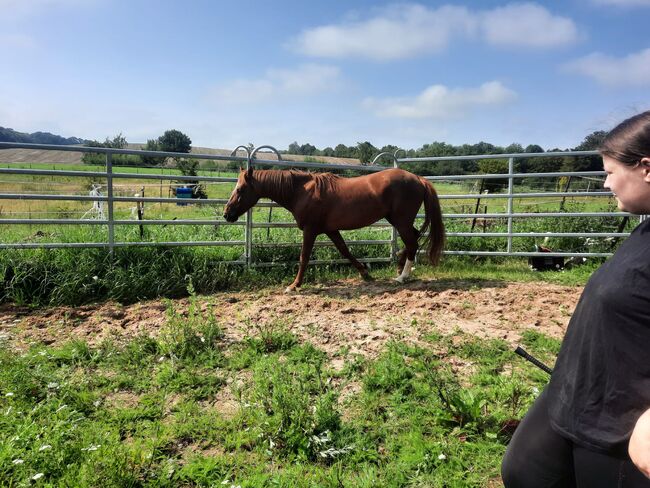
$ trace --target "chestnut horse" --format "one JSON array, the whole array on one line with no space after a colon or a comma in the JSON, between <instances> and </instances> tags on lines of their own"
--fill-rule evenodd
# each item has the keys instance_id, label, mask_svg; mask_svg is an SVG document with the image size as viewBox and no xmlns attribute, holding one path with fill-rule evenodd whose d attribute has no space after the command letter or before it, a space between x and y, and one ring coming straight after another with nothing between
<instances>
[{"instance_id":1,"label":"chestnut horse","mask_svg":"<svg viewBox=\"0 0 650 488\"><path fill-rule=\"evenodd\" d=\"M341 254L351 262L364 278L370 278L366 267L352 256L339 231L362 228L384 218L395 227L405 245L405 250L400 254L397 281L403 282L409 277L419 244L420 237L429 229L427 254L431 265L437 265L441 255L445 237L440 205L435 190L426 180L402 169L389 169L360 177L346 178L329 173L313 173L291 170L255 170L251 169L240 171L236 186L224 210L224 218L229 222L234 222L257 203L260 198L268 198L290 211L303 233L303 239L298 273L294 281L285 291L290 292L300 287L317 235L325 233L333 242ZM418 210L424 204L425 220L419 231L413 226Z\"/></svg>"}]
</instances>

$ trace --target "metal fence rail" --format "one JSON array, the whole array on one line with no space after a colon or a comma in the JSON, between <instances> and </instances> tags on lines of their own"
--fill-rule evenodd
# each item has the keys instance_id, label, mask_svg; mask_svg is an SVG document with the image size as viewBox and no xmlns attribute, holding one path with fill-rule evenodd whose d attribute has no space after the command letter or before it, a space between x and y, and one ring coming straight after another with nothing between
<instances>
[{"instance_id":1,"label":"metal fence rail","mask_svg":"<svg viewBox=\"0 0 650 488\"><path fill-rule=\"evenodd\" d=\"M253 248L300 246L295 242L267 243L253 243L253 229L268 228L292 228L297 226L292 222L253 222L251 210L243 221L232 224L220 219L183 219L135 220L115 219L114 204L123 202L148 203L178 203L180 199L172 198L115 195L116 181L131 179L201 183L235 182L237 178L227 177L170 175L147 173L128 173L114 172L112 155L129 155L199 159L219 161L237 161L246 166L295 167L311 169L346 170L374 172L383 170L387 167L375 164L381 156L390 156L394 167L412 163L492 159L508 159L508 172L501 174L478 174L425 177L431 182L441 182L471 180L508 180L507 193L478 193L438 195L441 200L467 200L471 201L495 199L507 200L505 213L445 213L444 219L507 219L507 232L448 232L448 237L506 238L506 249L502 251L472 251L448 249L445 254L455 255L532 256L608 256L612 253L596 252L513 252L513 238L540 237L625 238L629 233L622 232L552 232L513 232L513 219L549 217L559 218L572 217L624 217L630 215L624 212L514 212L514 199L585 197L610 197L611 191L589 191L515 192L514 181L529 178L547 178L570 177L598 178L605 174L601 171L580 172L514 173L514 161L518 158L597 156L597 151L560 152L416 158L397 158L397 154L380 154L371 165L349 165L286 161L270 146L261 146L251 152L245 148L246 156L236 156L236 149L231 156L153 152L149 151L73 146L64 146L0 142L0 149L16 148L105 154L106 162L105 171L79 171L12 168L0 168L0 178L5 175L100 178L106 180L106 195L85 195L30 193L0 193L0 200L100 202L107 204L106 218L96 219L0 218L0 225L86 225L105 226L107 230L107 242L13 243L0 243L0 249L57 248L106 248L111 252L116 248L130 246L241 246L245 251L242 259L228 262L258 266L270 266L283 263L253 263ZM244 240L165 242L120 242L115 240L115 228L119 225L182 225L245 226ZM397 235L394 229L390 239L349 240L350 245L391 245L391 255L384 258L366 258L364 262L379 262L394 259L397 246ZM190 203L201 205L225 205L227 199L192 199ZM261 159L254 156L260 149L269 149L277 154L278 160ZM274 208L278 206L271 202L259 202L258 207ZM391 227L385 220L372 225L380 228ZM333 245L318 240L317 247Z\"/></svg>"}]
</instances>

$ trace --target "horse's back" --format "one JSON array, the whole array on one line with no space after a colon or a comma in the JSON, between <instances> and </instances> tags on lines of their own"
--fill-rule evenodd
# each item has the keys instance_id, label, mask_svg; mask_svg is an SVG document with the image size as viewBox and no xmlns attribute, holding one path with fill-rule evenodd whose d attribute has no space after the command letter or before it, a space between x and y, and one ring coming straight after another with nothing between
<instances>
[{"instance_id":1,"label":"horse's back","mask_svg":"<svg viewBox=\"0 0 650 488\"><path fill-rule=\"evenodd\" d=\"M330 187L327 196L322 195L322 209L327 215L326 220L328 229L354 229L369 225L383 218L389 217L398 213L415 214L423 201L424 189L418 176L396 167L371 174L353 178L337 178Z\"/></svg>"}]
</instances>

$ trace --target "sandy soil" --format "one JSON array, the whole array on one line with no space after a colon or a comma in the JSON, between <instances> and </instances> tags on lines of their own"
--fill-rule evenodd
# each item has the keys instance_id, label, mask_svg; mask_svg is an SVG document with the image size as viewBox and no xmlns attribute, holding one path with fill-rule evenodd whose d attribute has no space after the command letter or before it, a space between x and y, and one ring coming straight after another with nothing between
<instances>
[{"instance_id":1,"label":"sandy soil","mask_svg":"<svg viewBox=\"0 0 650 488\"><path fill-rule=\"evenodd\" d=\"M389 340L402 340L416 344L433 332L447 334L458 330L484 338L500 338L516 345L525 329L533 329L553 337L561 338L583 288L540 283L472 282L429 280L414 280L403 286L385 279L367 283L355 279L347 279L312 286L292 295L282 294L282 287L253 292L221 293L199 298L203 309L210 307L225 331L226 341L237 341L248 335L255 335L257 328L283 326L293 333L327 352L335 366L342 351L374 358ZM77 307L54 307L37 310L5 304L0 307L0 340L6 341L17 350L23 350L36 343L57 345L76 338L97 344L108 337L121 342L140 334L157 335L165 323L168 301L154 300L128 305L107 303ZM190 302L186 299L171 302L177 311L185 313Z\"/></svg>"}]
</instances>

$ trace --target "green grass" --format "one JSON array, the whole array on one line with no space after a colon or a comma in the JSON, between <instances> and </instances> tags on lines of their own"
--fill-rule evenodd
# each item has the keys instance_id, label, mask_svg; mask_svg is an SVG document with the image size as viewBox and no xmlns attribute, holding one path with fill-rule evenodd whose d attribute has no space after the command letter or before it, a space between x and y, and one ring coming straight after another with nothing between
<instances>
[{"instance_id":1,"label":"green grass","mask_svg":"<svg viewBox=\"0 0 650 488\"><path fill-rule=\"evenodd\" d=\"M245 270L238 266L226 266L224 262L241 260L245 246L185 248L118 248L111 259L106 249L16 250L0 251L0 301L8 300L27 304L75 304L108 299L126 302L159 296L174 297L185 295L189 282L201 293L246 287L250 282L265 285L280 285L292 280L300 253L301 233L297 228L255 228L253 232L253 263L282 263L282 267ZM479 280L499 279L521 281L538 279L567 284L581 284L602 260L593 260L591 264L566 273L531 274L524 259L457 259L448 257L438 270L431 272L424 266L418 266L421 277ZM243 226L215 225L144 226L142 237L138 225L115 226L116 242L214 241L243 241L245 230ZM107 227L94 225L75 226L29 224L2 226L2 243L107 242ZM616 231L621 218L531 218L513 220L514 232L539 232ZM21 201L0 202L0 218L78 218L91 207L86 203ZM472 251L505 251L506 238L480 237L483 232L506 232L506 219L493 219L485 226L479 221L470 237L448 237L446 249ZM204 205L146 204L145 219L221 219L222 206ZM4 175L0 192L58 192L51 177L29 177L21 175ZM592 251L609 252L619 243L603 239L551 238L547 245L554 250L581 252ZM345 240L390 240L391 228L368 227L360 230L343 232ZM605 199L575 197L564 205L566 211L582 211L611 208L611 202ZM282 208L257 208L253 212L253 222L293 222L291 215ZM339 275L354 276L350 268L331 265L308 269L307 283ZM390 245L350 245L353 254L359 258L388 258ZM92 182L89 178L57 178L66 188L66 192L86 193ZM330 245L315 248L311 259L330 261L342 259L335 248ZM445 212L474 212L474 202L442 200ZM542 238L522 237L513 239L513 251L533 251ZM470 232L472 219L446 219L447 232ZM209 198L226 198L232 189L232 182L207 186ZM127 186L116 190L127 196L139 191L140 181L135 178L115 182ZM464 186L441 183L435 185L441 195L467 192ZM132 203L115 205L115 219L132 219ZM505 200L483 200L489 212L505 211ZM392 277L393 267L373 266L373 276ZM147 188L147 196L167 196L168 183L165 187ZM155 171L149 168L118 167L119 172ZM87 165L71 165L63 169L96 169ZM517 206L529 200L515 200L515 211L524 210ZM630 231L637 222L633 218L624 229ZM545 204L544 210L557 210L550 207L559 202ZM32 164L32 167L48 168L47 164ZM326 237L320 236L318 241L330 244ZM176 169L158 170L169 175ZM288 246L267 247L269 243ZM231 177L236 173L220 173ZM29 167L29 162L17 166Z\"/></svg>"},{"instance_id":2,"label":"green grass","mask_svg":"<svg viewBox=\"0 0 650 488\"><path fill-rule=\"evenodd\" d=\"M71 305L108 300L130 303L140 300L161 297L177 298L187 295L190 288L201 294L208 294L225 290L257 289L268 286L283 287L294 278L297 267L297 256L286 266L247 269L243 266L221 264L224 254L221 248L117 248L112 258L104 249L59 249L13 250L0 252L0 302L7 301L29 305ZM582 285L603 260L595 259L584 265L560 272L532 272L524 259L449 257L436 269L420 263L416 267L414 278L456 281L462 280L477 284L496 280L505 281L543 281L567 285ZM308 266L304 287L346 277L358 277L358 273L349 265ZM395 265L372 265L371 275L377 279L392 279L395 274ZM333 249L321 249L320 256L338 258ZM229 258L238 259L240 251L233 251Z\"/></svg>"},{"instance_id":3,"label":"green grass","mask_svg":"<svg viewBox=\"0 0 650 488\"><path fill-rule=\"evenodd\" d=\"M364 359L342 352L343 370L332 370L325 353L287 333L288 322L273 322L236 342L226 341L209 305L204 312L198 298L192 295L189 313L183 317L169 305L167 322L158 338L141 336L122 344L106 342L93 347L79 340L56 348L37 346L22 355L0 347L0 429L4 440L0 447L0 482L1 486L106 487L225 486L257 487L420 486L484 487L498 482L500 461L512 431L512 421L521 417L548 378L511 353L504 341L432 335L429 343L418 347L401 342L391 342L377 359ZM555 350L557 342L538 334L528 334L525 341L530 352L544 358ZM451 369L448 360L453 357L472 364L465 374ZM346 384L360 385L356 395L342 396Z\"/></svg>"}]
</instances>

